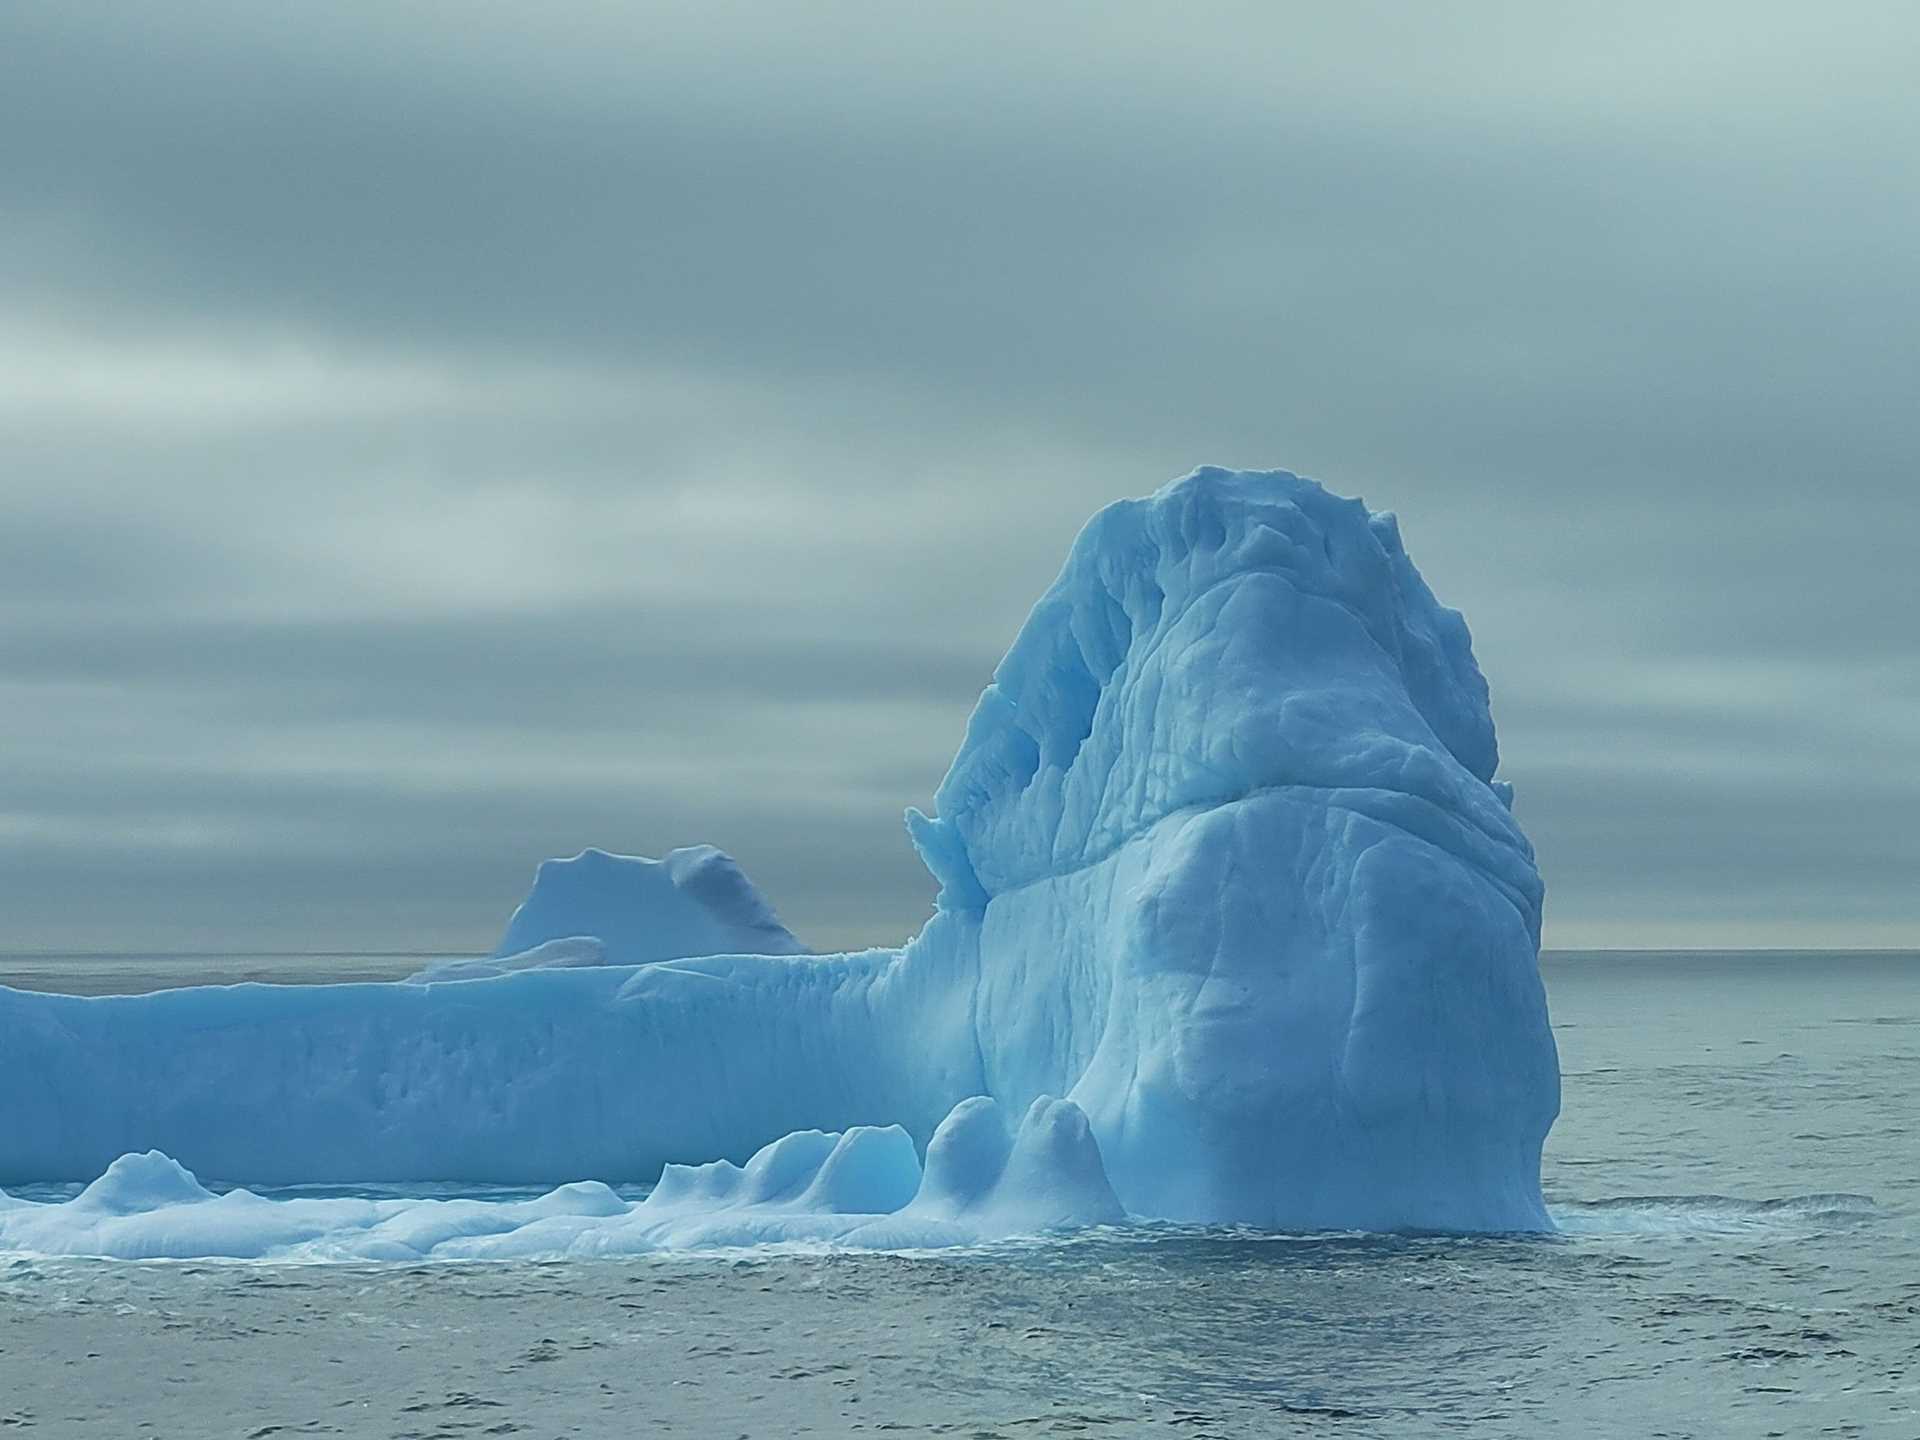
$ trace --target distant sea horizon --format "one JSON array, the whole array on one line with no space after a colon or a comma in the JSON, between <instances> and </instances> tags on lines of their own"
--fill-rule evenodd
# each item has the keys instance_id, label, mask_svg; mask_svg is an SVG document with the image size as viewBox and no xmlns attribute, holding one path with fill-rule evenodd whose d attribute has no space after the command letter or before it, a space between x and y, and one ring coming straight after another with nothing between
<instances>
[{"instance_id":1,"label":"distant sea horizon","mask_svg":"<svg viewBox=\"0 0 1920 1440\"><path fill-rule=\"evenodd\" d=\"M475 957L491 952L486 946L455 949L74 949L0 949L0 987L77 995L137 994L187 986L253 983L286 984L375 983L401 980L436 961ZM1541 962L1549 968L1569 964L1647 960L1772 962L1920 958L1919 945L1912 947L1705 947L1556 947L1541 950Z\"/></svg>"}]
</instances>

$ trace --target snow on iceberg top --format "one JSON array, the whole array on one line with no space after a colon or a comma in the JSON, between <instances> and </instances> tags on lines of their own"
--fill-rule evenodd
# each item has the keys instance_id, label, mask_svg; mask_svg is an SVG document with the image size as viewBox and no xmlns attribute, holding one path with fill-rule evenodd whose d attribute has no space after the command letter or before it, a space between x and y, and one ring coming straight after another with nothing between
<instances>
[{"instance_id":1,"label":"snow on iceberg top","mask_svg":"<svg viewBox=\"0 0 1920 1440\"><path fill-rule=\"evenodd\" d=\"M1058 578L1037 603L971 715L964 741L936 795L937 820L910 809L908 830L942 887L942 909L978 909L993 895L1092 864L1170 813L1283 787L1373 794L1373 803L1434 812L1423 823L1468 828L1457 845L1506 852L1489 866L1522 893L1537 892L1528 844L1508 812L1487 692L1462 615L1438 602L1405 552L1395 519L1286 471L1243 472L1203 466L1146 499L1118 501L1098 513L1080 533Z\"/></svg>"},{"instance_id":2,"label":"snow on iceberg top","mask_svg":"<svg viewBox=\"0 0 1920 1440\"><path fill-rule=\"evenodd\" d=\"M532 891L514 912L494 957L516 956L557 940L590 936L600 940L606 965L633 965L712 955L804 955L809 951L781 924L769 902L730 856L709 844L675 849L659 860L611 854L591 847L574 858L547 860L539 865Z\"/></svg>"}]
</instances>

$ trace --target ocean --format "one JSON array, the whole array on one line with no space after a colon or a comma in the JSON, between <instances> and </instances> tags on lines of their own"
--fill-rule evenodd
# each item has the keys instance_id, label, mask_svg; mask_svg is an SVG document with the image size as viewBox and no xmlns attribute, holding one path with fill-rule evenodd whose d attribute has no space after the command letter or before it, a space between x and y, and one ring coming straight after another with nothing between
<instances>
[{"instance_id":1,"label":"ocean","mask_svg":"<svg viewBox=\"0 0 1920 1440\"><path fill-rule=\"evenodd\" d=\"M1780 951L1553 953L1543 959L1564 1077L1563 1112L1546 1149L1544 1185L1560 1234L1544 1238L1305 1236L1154 1226L941 1254L889 1255L786 1251L599 1261L414 1265L100 1262L0 1258L0 1433L39 1436L936 1436L1275 1436L1920 1437L1920 954ZM421 967L419 955L0 957L0 984L91 992L240 979L392 978Z\"/></svg>"}]
</instances>

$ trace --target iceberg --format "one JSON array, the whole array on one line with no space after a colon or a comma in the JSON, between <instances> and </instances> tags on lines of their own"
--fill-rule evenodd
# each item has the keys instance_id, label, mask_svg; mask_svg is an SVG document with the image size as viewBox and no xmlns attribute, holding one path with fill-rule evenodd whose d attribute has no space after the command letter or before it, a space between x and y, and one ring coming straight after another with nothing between
<instances>
[{"instance_id":1,"label":"iceberg","mask_svg":"<svg viewBox=\"0 0 1920 1440\"><path fill-rule=\"evenodd\" d=\"M1546 1230L1539 1152L1560 1105L1558 1066L1537 964L1543 885L1502 781L1487 689L1461 615L1440 605L1406 554L1395 520L1292 474L1205 468L1090 520L981 695L930 815L908 811L910 837L941 887L931 919L903 948L807 955L731 861L704 847L651 862L594 852L546 866L490 961L385 985L205 987L124 998L0 993L0 1183L98 1177L123 1156L157 1149L193 1172L261 1185L327 1181L653 1182L672 1196L678 1164L749 1162L786 1136L898 1133L927 1164L914 1200L866 1219L869 1235L962 1224L972 1189L939 1155L1001 1153L986 1112L1025 1115L1055 1096L1058 1154L1010 1140L986 1209L1041 1225L1103 1211L1086 1197L1106 1186L1119 1214L1292 1229Z\"/></svg>"},{"instance_id":2,"label":"iceberg","mask_svg":"<svg viewBox=\"0 0 1920 1440\"><path fill-rule=\"evenodd\" d=\"M549 859L538 867L532 892L513 913L502 941L487 959L441 961L407 978L412 983L493 977L518 970L603 965L641 965L664 960L734 954L797 955L809 952L778 920L773 908L731 856L708 844L673 850L660 860L611 854L591 847L572 859Z\"/></svg>"}]
</instances>

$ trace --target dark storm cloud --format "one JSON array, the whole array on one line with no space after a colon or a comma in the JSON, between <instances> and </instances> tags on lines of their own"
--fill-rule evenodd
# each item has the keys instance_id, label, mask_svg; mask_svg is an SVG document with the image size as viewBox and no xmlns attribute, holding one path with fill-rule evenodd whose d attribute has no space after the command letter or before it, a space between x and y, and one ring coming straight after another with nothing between
<instances>
[{"instance_id":1,"label":"dark storm cloud","mask_svg":"<svg viewBox=\"0 0 1920 1440\"><path fill-rule=\"evenodd\" d=\"M931 791L982 679L1088 512L1204 461L1286 465L1401 512L1415 558L1473 625L1521 804L1551 882L1550 937L1762 939L1788 920L1835 941L1911 933L1916 711L1910 537L1920 532L1917 199L1916 26L1906 8L1628 7L961 7L597 5L13 6L0 15L0 608L0 870L13 945L259 941L297 922L320 943L485 943L533 858L585 844L728 843L816 943L910 930L928 895L896 816Z\"/></svg>"}]
</instances>

